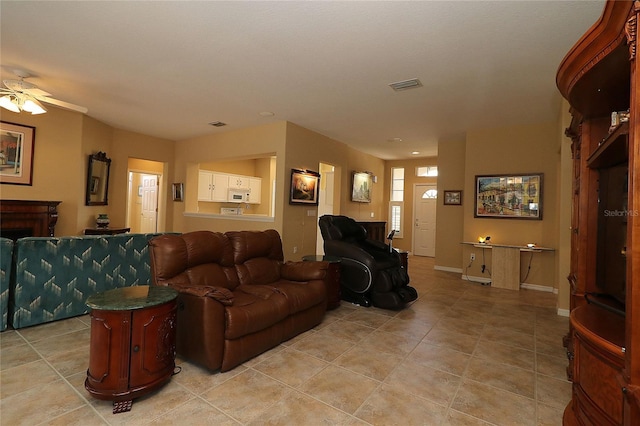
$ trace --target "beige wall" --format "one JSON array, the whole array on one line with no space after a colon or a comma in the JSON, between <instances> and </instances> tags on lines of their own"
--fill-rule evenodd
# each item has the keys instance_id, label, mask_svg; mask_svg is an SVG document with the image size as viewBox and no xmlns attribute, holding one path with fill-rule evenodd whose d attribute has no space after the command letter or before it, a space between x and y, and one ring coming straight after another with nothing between
<instances>
[{"instance_id":1,"label":"beige wall","mask_svg":"<svg viewBox=\"0 0 640 426\"><path fill-rule=\"evenodd\" d=\"M319 162L335 166L335 184L336 190L334 202L335 213L346 215L360 221L386 221L386 209L384 199L384 161L370 155L359 152L338 141L291 123L287 123L286 148L286 156L283 173L285 177L284 191L288 197L290 174L292 168L319 171ZM320 234L317 224L317 206L290 205L286 198L283 212L283 247L286 259L297 260L308 254L316 254L316 240ZM355 203L351 201L351 175L352 171L369 171L378 177L378 182L372 185L372 203Z\"/></svg>"},{"instance_id":2,"label":"beige wall","mask_svg":"<svg viewBox=\"0 0 640 426\"><path fill-rule=\"evenodd\" d=\"M0 185L0 198L5 199L62 201L58 207L59 217L55 231L56 235L78 235L86 225L79 217L84 217L87 209L84 204L86 177L88 163L82 143L83 122L84 116L81 114L51 107L45 115L18 114L2 109L2 120L35 127L33 175L31 186L17 185Z\"/></svg>"},{"instance_id":3,"label":"beige wall","mask_svg":"<svg viewBox=\"0 0 640 426\"><path fill-rule=\"evenodd\" d=\"M467 135L465 158L465 193L463 205L464 222L463 229L463 241L477 241L478 236L491 236L491 242L497 244L520 245L535 243L542 246L558 249L558 241L557 234L560 208L558 195L560 154L557 122L468 131ZM530 220L487 218L474 218L475 175L512 174L525 174L527 173L544 173L543 187L542 220ZM558 252L534 254L526 283L557 288L557 270ZM476 260L467 271L470 276L489 278L488 272L482 273L480 269L482 250L471 246L463 246L461 264L465 266L469 263L469 255L472 251L476 253ZM524 276L529 260L529 254L523 254L521 261ZM491 250L485 250L486 264L490 265Z\"/></svg>"},{"instance_id":4,"label":"beige wall","mask_svg":"<svg viewBox=\"0 0 640 426\"><path fill-rule=\"evenodd\" d=\"M459 140L441 141L438 145L438 183L439 197L437 207L436 252L435 264L438 269L457 271L461 271L462 246L460 243L463 239L463 229L464 211L463 206L473 202L473 195L466 191L462 193L462 205L443 205L443 190L463 190L465 186L465 158L466 140Z\"/></svg>"},{"instance_id":5,"label":"beige wall","mask_svg":"<svg viewBox=\"0 0 640 426\"><path fill-rule=\"evenodd\" d=\"M109 195L109 213L112 225L124 226L126 219L126 210L129 164L130 159L148 160L152 162L159 162L163 164L161 174L158 202L159 208L157 227L159 232L172 230L172 223L173 213L172 204L179 204L172 201L171 190L172 175L175 162L174 157L174 141L141 134L113 128L112 151L110 156L112 160ZM159 172L159 165L141 161L133 164L142 167L139 171Z\"/></svg>"},{"instance_id":6,"label":"beige wall","mask_svg":"<svg viewBox=\"0 0 640 426\"><path fill-rule=\"evenodd\" d=\"M125 224L127 181L127 158L131 156L169 162L173 155L173 142L115 129L89 116L50 106L47 113L41 115L17 114L2 110L2 120L36 127L34 150L34 173L32 186L0 185L0 197L4 199L35 200L49 200L62 201L58 208L59 216L56 228L56 236L81 235L85 228L95 226L95 218L99 213L108 213L113 225L121 226ZM88 156L99 151L105 152L112 160L109 183L108 206L85 206L85 196Z\"/></svg>"},{"instance_id":7,"label":"beige wall","mask_svg":"<svg viewBox=\"0 0 640 426\"><path fill-rule=\"evenodd\" d=\"M273 228L282 233L282 213L285 200L284 185L278 184L276 190L276 212L274 220L263 222L233 219L225 219L191 215L189 213L213 213L213 211L201 212L197 198L197 187L199 164L219 163L241 159L276 157L278 164L275 172L278 183L285 182L285 174L281 159L285 159L286 132L287 122L279 121L256 127L229 131L224 133L218 133L180 141L175 144L175 182L185 182L185 202L174 204L173 231L184 232L199 230L208 230L222 232L233 230L261 230ZM224 172L243 174L233 167Z\"/></svg>"}]
</instances>

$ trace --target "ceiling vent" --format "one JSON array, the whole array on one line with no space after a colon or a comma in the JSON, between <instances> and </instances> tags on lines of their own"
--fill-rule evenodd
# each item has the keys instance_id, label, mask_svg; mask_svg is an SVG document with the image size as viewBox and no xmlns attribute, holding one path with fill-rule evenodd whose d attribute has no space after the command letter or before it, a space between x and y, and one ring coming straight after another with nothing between
<instances>
[{"instance_id":1,"label":"ceiling vent","mask_svg":"<svg viewBox=\"0 0 640 426\"><path fill-rule=\"evenodd\" d=\"M393 90L397 91L401 91L416 88L422 87L422 83L416 78L412 79L397 82L389 84L389 85Z\"/></svg>"},{"instance_id":2,"label":"ceiling vent","mask_svg":"<svg viewBox=\"0 0 640 426\"><path fill-rule=\"evenodd\" d=\"M220 121L214 121L209 123L209 125L216 127L221 127L226 126L226 123L224 123Z\"/></svg>"}]
</instances>

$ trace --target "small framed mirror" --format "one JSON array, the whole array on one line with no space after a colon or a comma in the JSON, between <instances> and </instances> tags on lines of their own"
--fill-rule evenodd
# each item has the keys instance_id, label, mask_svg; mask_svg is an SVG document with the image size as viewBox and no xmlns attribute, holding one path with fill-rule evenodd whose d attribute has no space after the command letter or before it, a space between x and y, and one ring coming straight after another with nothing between
<instances>
[{"instance_id":1,"label":"small framed mirror","mask_svg":"<svg viewBox=\"0 0 640 426\"><path fill-rule=\"evenodd\" d=\"M108 205L108 188L110 168L111 159L108 158L104 152L97 152L99 153L89 155L87 180L86 193L86 205Z\"/></svg>"}]
</instances>

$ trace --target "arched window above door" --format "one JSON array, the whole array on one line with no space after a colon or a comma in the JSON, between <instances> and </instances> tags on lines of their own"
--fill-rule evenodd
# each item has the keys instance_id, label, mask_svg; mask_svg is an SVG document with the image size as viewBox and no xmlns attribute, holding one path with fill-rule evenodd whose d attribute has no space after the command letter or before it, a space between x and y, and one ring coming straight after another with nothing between
<instances>
[{"instance_id":1,"label":"arched window above door","mask_svg":"<svg viewBox=\"0 0 640 426\"><path fill-rule=\"evenodd\" d=\"M435 189L431 189L427 190L423 193L421 198L424 199L437 199L437 190Z\"/></svg>"}]
</instances>

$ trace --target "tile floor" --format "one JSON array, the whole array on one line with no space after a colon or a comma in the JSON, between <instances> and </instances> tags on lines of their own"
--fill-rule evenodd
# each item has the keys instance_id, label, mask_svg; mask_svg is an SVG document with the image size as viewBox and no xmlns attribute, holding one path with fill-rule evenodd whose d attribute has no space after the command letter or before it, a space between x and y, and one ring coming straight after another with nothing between
<instances>
[{"instance_id":1,"label":"tile floor","mask_svg":"<svg viewBox=\"0 0 640 426\"><path fill-rule=\"evenodd\" d=\"M130 412L113 415L111 402L92 399L83 387L87 367L90 332L88 315L0 334L0 425L98 425L167 425L171 424L246 425L278 424L287 425L345 424L350 425L560 425L563 411L571 396L571 385L565 378L566 357L560 341L568 328L568 319L555 314L555 295L531 290L512 291L495 289L459 279L461 275L433 270L433 258L409 257L409 272L421 298L409 308L399 312L354 306L343 302L338 309L328 312L322 324L229 372L212 374L178 358L182 371L160 390L136 400Z\"/></svg>"}]
</instances>

